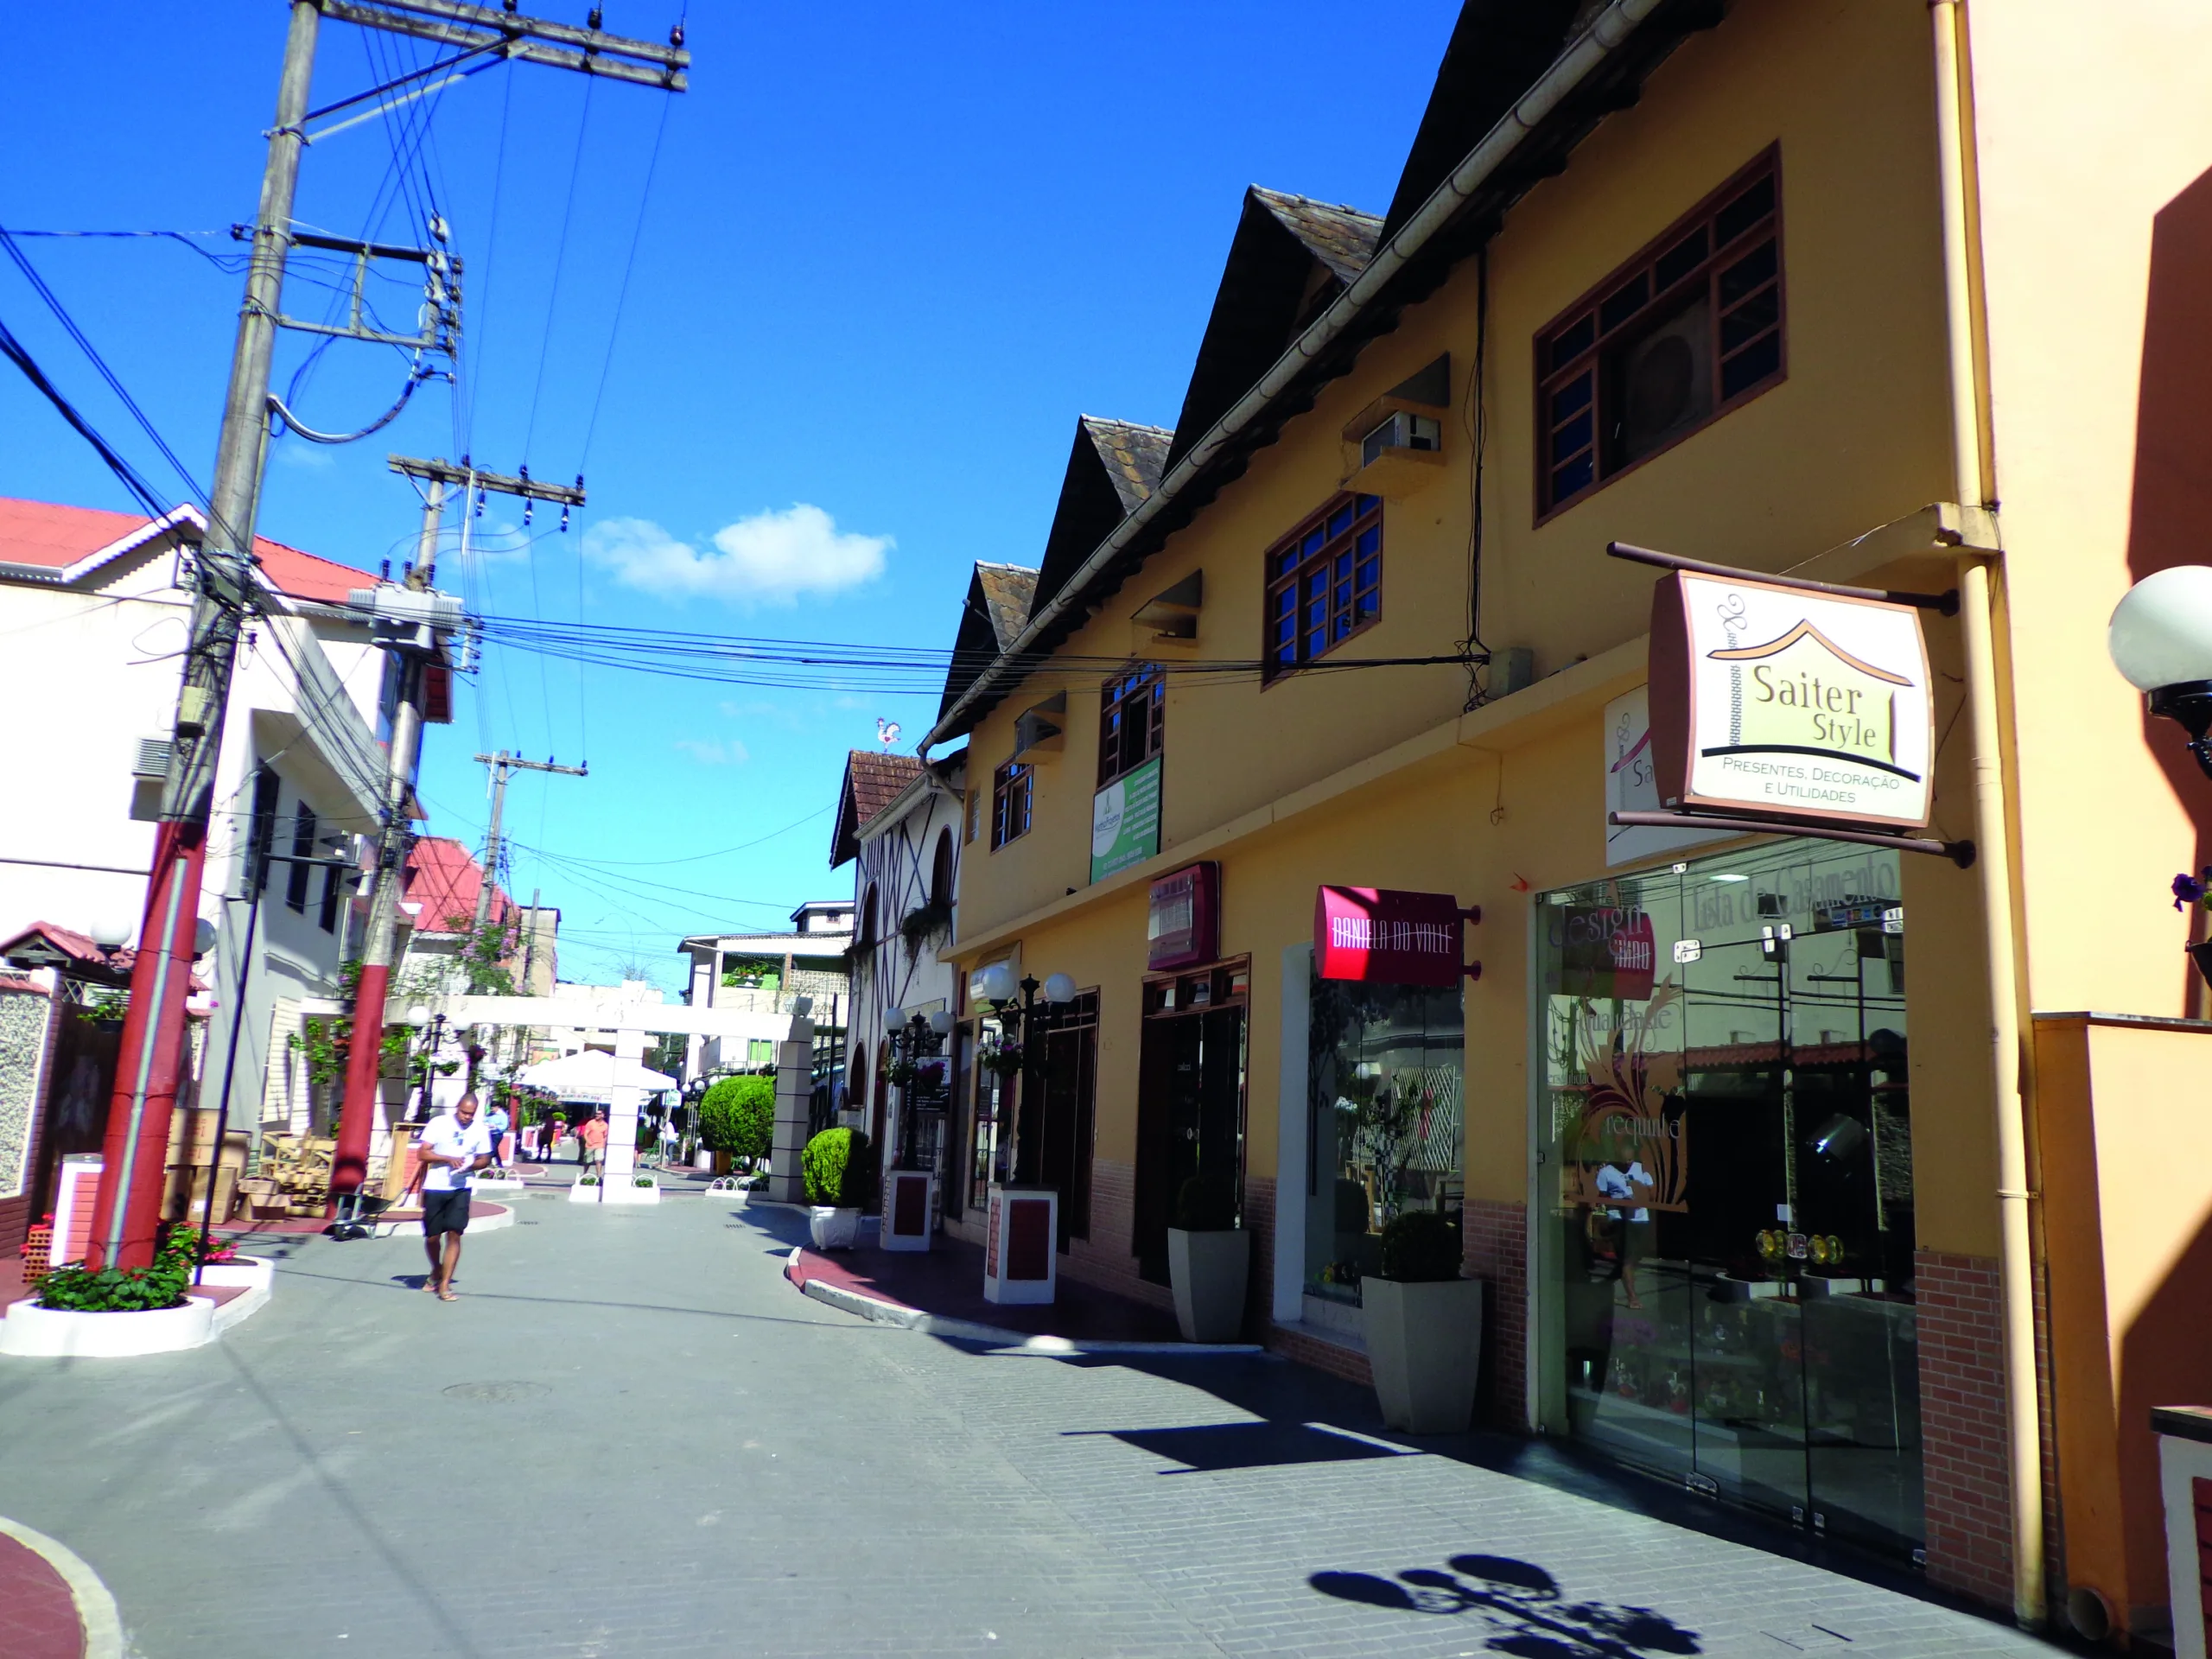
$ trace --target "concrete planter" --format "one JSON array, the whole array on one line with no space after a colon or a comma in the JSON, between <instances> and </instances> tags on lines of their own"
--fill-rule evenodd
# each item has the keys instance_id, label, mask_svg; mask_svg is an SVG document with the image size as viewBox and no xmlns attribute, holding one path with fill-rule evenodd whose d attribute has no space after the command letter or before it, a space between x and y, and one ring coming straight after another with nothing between
<instances>
[{"instance_id":1,"label":"concrete planter","mask_svg":"<svg viewBox=\"0 0 2212 1659\"><path fill-rule=\"evenodd\" d=\"M637 1205L658 1204L662 1192L656 1183L640 1186L633 1183L607 1184L602 1188L601 1202L609 1205Z\"/></svg>"},{"instance_id":2,"label":"concrete planter","mask_svg":"<svg viewBox=\"0 0 2212 1659\"><path fill-rule=\"evenodd\" d=\"M1241 1229L1195 1231L1170 1227L1167 1236L1171 1281L1179 1332L1185 1342L1212 1344L1236 1342L1242 1333L1249 1269L1251 1234Z\"/></svg>"},{"instance_id":3,"label":"concrete planter","mask_svg":"<svg viewBox=\"0 0 2212 1659\"><path fill-rule=\"evenodd\" d=\"M601 1200L602 1183L584 1183L580 1181L571 1185L568 1194L569 1202L575 1203L599 1204Z\"/></svg>"},{"instance_id":4,"label":"concrete planter","mask_svg":"<svg viewBox=\"0 0 2212 1659\"><path fill-rule=\"evenodd\" d=\"M1382 1414L1389 1427L1412 1433L1463 1433L1471 1426L1480 1356L1484 1284L1476 1279L1414 1283L1366 1277L1361 1281L1365 1347Z\"/></svg>"},{"instance_id":5,"label":"concrete planter","mask_svg":"<svg viewBox=\"0 0 2212 1659\"><path fill-rule=\"evenodd\" d=\"M861 1212L858 1208L814 1206L810 1210L810 1230L814 1247L821 1250L852 1249L858 1232Z\"/></svg>"}]
</instances>

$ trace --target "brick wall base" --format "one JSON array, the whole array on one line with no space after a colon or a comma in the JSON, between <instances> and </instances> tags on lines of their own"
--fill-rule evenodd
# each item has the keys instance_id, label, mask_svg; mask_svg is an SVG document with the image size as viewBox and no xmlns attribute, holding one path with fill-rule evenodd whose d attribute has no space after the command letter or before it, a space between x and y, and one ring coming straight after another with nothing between
<instances>
[{"instance_id":1,"label":"brick wall base","mask_svg":"<svg viewBox=\"0 0 2212 1659\"><path fill-rule=\"evenodd\" d=\"M1372 1387L1371 1375L1365 1355L1270 1323L1265 1328L1264 1346L1270 1351L1365 1388Z\"/></svg>"},{"instance_id":2,"label":"brick wall base","mask_svg":"<svg viewBox=\"0 0 2212 1659\"><path fill-rule=\"evenodd\" d=\"M1998 1262L1990 1258L1922 1250L1916 1253L1918 1350L1928 1578L1941 1586L1993 1604L2010 1605L2012 1592L2011 1505L2005 1452L2007 1440Z\"/></svg>"},{"instance_id":3,"label":"brick wall base","mask_svg":"<svg viewBox=\"0 0 2212 1659\"><path fill-rule=\"evenodd\" d=\"M1527 1207L1521 1202L1469 1198L1463 1210L1464 1272L1485 1282L1482 1361L1478 1392L1478 1418L1491 1427L1514 1433L1529 1433L1527 1405L1527 1315L1528 1312Z\"/></svg>"}]
</instances>

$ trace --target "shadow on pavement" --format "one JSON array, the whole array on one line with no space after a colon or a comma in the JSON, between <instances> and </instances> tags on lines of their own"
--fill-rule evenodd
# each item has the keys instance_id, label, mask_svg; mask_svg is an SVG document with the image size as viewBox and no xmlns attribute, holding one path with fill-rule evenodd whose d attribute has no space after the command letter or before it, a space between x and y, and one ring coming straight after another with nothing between
<instances>
[{"instance_id":1,"label":"shadow on pavement","mask_svg":"<svg viewBox=\"0 0 2212 1659\"><path fill-rule=\"evenodd\" d=\"M1185 1467L1159 1471L1165 1475L1394 1457L1410 1455L1395 1446L1318 1423L1288 1423L1265 1421L1148 1430L1070 1431L1066 1438L1101 1436L1116 1440Z\"/></svg>"},{"instance_id":2,"label":"shadow on pavement","mask_svg":"<svg viewBox=\"0 0 2212 1659\"><path fill-rule=\"evenodd\" d=\"M1704 1652L1695 1633L1648 1609L1594 1602L1566 1602L1551 1575L1537 1565L1508 1557L1465 1554L1450 1559L1449 1570L1411 1567L1389 1579L1363 1573L1324 1572L1311 1575L1311 1586L1328 1596L1384 1609L1441 1616L1474 1616L1489 1631L1486 1650L1533 1659L1637 1659L1649 1655L1685 1656Z\"/></svg>"}]
</instances>

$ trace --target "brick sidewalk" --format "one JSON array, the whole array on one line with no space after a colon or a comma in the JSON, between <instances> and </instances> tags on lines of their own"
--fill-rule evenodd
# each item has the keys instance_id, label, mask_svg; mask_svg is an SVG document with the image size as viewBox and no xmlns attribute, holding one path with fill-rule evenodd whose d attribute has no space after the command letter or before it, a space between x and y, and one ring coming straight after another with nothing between
<instances>
[{"instance_id":1,"label":"brick sidewalk","mask_svg":"<svg viewBox=\"0 0 2212 1659\"><path fill-rule=\"evenodd\" d=\"M0 1652L11 1659L82 1659L86 1650L83 1630L73 1592L66 1580L41 1554L14 1537L0 1532Z\"/></svg>"},{"instance_id":2,"label":"brick sidewalk","mask_svg":"<svg viewBox=\"0 0 2212 1659\"><path fill-rule=\"evenodd\" d=\"M804 1249L789 1273L801 1290L811 1280L944 1318L1020 1332L1027 1336L1052 1336L1077 1340L1178 1343L1180 1335L1173 1313L1061 1276L1054 1302L1048 1305L1005 1305L990 1302L982 1295L983 1268L982 1247L940 1236L929 1252L893 1252L875 1247L865 1236L855 1249L829 1254Z\"/></svg>"}]
</instances>

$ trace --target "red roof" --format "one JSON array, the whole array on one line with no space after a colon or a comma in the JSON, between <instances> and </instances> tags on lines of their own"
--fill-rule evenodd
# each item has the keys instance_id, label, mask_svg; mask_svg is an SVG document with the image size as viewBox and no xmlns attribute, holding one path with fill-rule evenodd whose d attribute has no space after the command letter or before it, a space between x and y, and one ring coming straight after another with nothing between
<instances>
[{"instance_id":1,"label":"red roof","mask_svg":"<svg viewBox=\"0 0 2212 1659\"><path fill-rule=\"evenodd\" d=\"M858 854L858 832L921 774L923 764L918 756L874 750L851 749L849 753L833 835L830 864L834 869Z\"/></svg>"},{"instance_id":2,"label":"red roof","mask_svg":"<svg viewBox=\"0 0 2212 1659\"><path fill-rule=\"evenodd\" d=\"M41 920L0 944L0 959L17 955L42 956L41 945L102 977L111 978L117 984L127 984L135 966L137 949L124 944L109 952L89 936ZM196 969L189 981L193 990L204 993L211 988Z\"/></svg>"},{"instance_id":3,"label":"red roof","mask_svg":"<svg viewBox=\"0 0 2212 1659\"><path fill-rule=\"evenodd\" d=\"M0 567L16 565L53 571L60 580L73 581L170 531L196 545L204 530L204 518L188 503L155 520L136 514L0 497ZM369 573L257 536L254 548L268 585L290 597L343 605L350 589L373 582Z\"/></svg>"},{"instance_id":4,"label":"red roof","mask_svg":"<svg viewBox=\"0 0 2212 1659\"><path fill-rule=\"evenodd\" d=\"M481 867L465 846L450 838L424 837L416 842L406 867L404 902L421 906L413 924L418 932L462 932L473 925L478 894L485 877ZM494 920L504 920L512 907L512 899L494 884L490 917Z\"/></svg>"}]
</instances>

